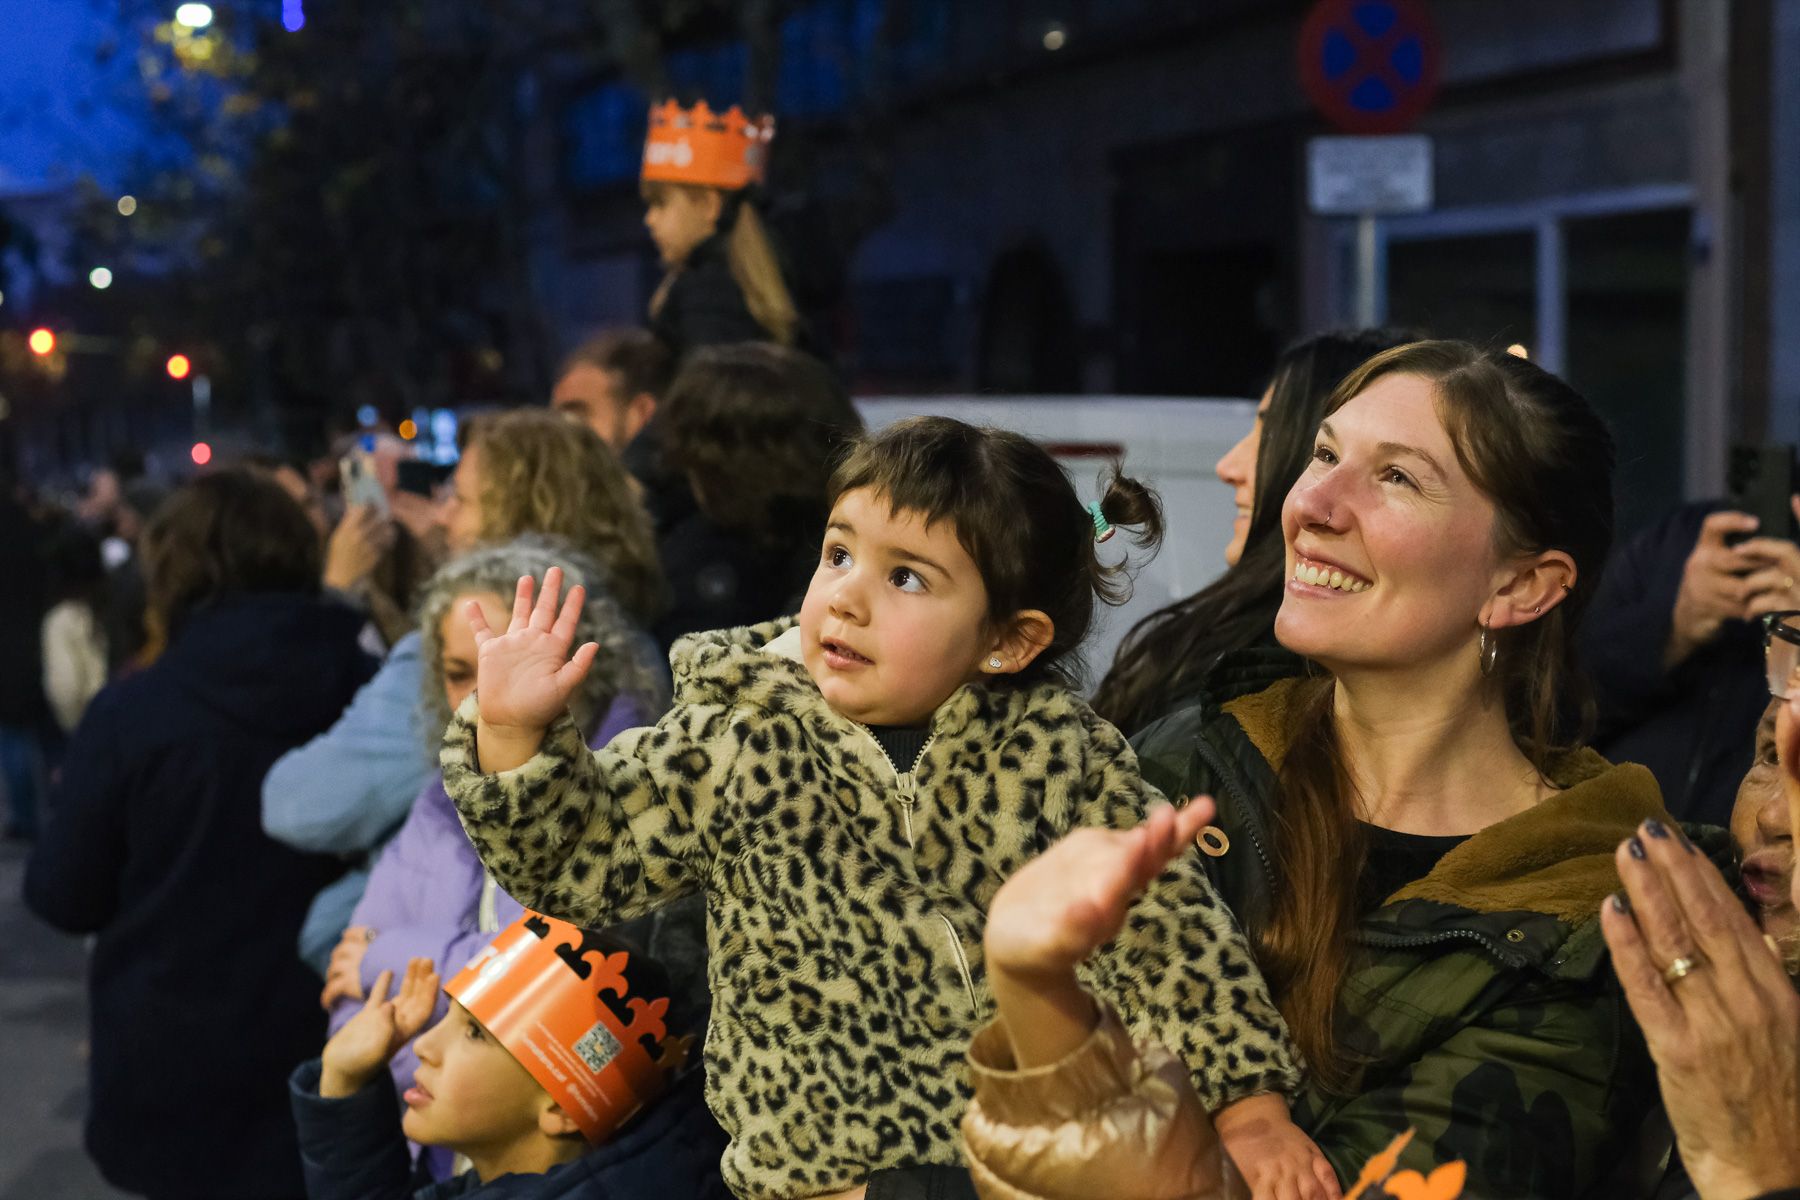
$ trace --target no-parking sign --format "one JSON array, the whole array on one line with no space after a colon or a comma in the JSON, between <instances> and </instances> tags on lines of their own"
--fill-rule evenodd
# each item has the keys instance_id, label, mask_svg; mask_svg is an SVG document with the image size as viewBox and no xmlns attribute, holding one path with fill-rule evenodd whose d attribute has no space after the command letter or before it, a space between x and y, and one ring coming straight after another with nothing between
<instances>
[{"instance_id":1,"label":"no-parking sign","mask_svg":"<svg viewBox=\"0 0 1800 1200\"><path fill-rule=\"evenodd\" d=\"M1439 87L1442 56L1435 25L1423 0L1320 0L1304 19L1299 42L1299 74L1306 94L1323 116L1348 133L1393 133L1407 130L1430 105Z\"/></svg>"}]
</instances>

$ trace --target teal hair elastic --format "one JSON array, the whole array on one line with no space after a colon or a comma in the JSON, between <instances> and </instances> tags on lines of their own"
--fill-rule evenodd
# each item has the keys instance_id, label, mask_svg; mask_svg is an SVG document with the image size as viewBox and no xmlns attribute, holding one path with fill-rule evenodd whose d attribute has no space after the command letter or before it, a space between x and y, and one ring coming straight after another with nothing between
<instances>
[{"instance_id":1,"label":"teal hair elastic","mask_svg":"<svg viewBox=\"0 0 1800 1200\"><path fill-rule=\"evenodd\" d=\"M1094 526L1094 538L1097 543L1103 543L1107 541L1115 534L1116 530L1103 514L1101 503L1097 501L1089 503L1086 507L1092 518Z\"/></svg>"}]
</instances>

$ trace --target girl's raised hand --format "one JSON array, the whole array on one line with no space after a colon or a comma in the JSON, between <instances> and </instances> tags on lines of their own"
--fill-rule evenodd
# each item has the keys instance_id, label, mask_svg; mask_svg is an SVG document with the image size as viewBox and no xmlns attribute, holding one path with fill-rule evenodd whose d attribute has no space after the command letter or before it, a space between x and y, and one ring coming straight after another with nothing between
<instances>
[{"instance_id":1,"label":"girl's raised hand","mask_svg":"<svg viewBox=\"0 0 1800 1200\"><path fill-rule=\"evenodd\" d=\"M530 575L520 577L510 622L505 632L497 635L488 625L477 602L470 601L463 610L473 632L478 653L476 694L479 708L479 744L484 770L507 770L530 757L549 725L568 708L570 698L598 655L598 644L587 643L570 655L570 649L585 600L583 587L573 587L558 608L563 572L556 566L547 571L541 594L534 597L534 581ZM498 765L496 759L512 760L522 748L527 750L519 761Z\"/></svg>"}]
</instances>

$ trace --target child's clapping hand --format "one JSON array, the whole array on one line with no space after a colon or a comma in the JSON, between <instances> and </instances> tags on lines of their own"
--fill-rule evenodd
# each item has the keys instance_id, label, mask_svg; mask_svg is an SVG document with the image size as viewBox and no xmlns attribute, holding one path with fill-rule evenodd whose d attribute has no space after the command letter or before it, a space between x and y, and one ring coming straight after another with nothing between
<instances>
[{"instance_id":1,"label":"child's clapping hand","mask_svg":"<svg viewBox=\"0 0 1800 1200\"><path fill-rule=\"evenodd\" d=\"M563 571L553 566L546 573L542 592L534 599L535 582L529 574L519 580L511 619L504 634L495 634L475 601L464 606L478 651L477 690L479 709L477 744L482 770L492 772L514 769L536 753L544 731L562 713L599 652L596 643L586 643L571 656L570 649L585 600L585 590L574 586L557 611Z\"/></svg>"},{"instance_id":2,"label":"child's clapping hand","mask_svg":"<svg viewBox=\"0 0 1800 1200\"><path fill-rule=\"evenodd\" d=\"M387 1065L397 1051L424 1028L434 1010L440 982L430 959L412 958L409 963L397 996L391 1001L386 998L393 972L383 970L376 980L362 1009L327 1042L323 1052L319 1094L325 1098L341 1098L357 1092Z\"/></svg>"}]
</instances>

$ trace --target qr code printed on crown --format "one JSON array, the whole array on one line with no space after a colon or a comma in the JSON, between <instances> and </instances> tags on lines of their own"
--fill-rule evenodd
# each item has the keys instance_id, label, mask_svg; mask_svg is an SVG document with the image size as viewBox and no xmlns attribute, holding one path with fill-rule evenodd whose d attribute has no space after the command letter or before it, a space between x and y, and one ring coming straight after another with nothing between
<instances>
[{"instance_id":1,"label":"qr code printed on crown","mask_svg":"<svg viewBox=\"0 0 1800 1200\"><path fill-rule=\"evenodd\" d=\"M598 1074L615 1058L621 1049L620 1044L609 1029L603 1023L597 1023L574 1044L573 1048L591 1071Z\"/></svg>"}]
</instances>

